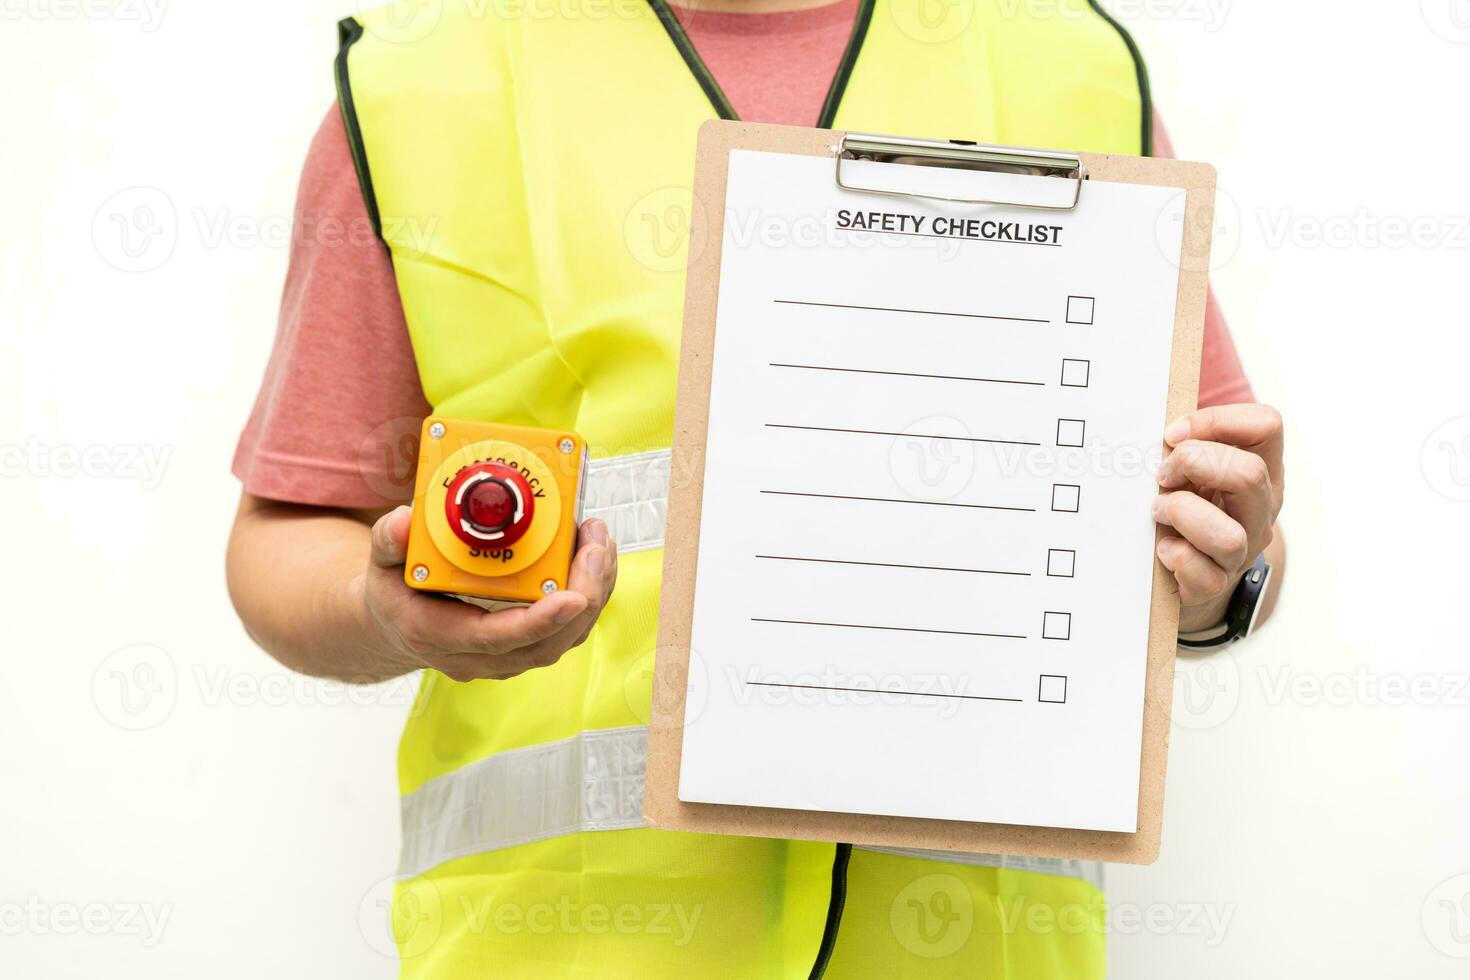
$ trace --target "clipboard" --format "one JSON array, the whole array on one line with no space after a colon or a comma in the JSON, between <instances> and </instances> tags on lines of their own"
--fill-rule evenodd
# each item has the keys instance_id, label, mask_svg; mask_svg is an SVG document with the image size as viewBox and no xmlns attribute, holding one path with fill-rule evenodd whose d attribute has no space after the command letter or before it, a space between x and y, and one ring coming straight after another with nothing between
<instances>
[{"instance_id":1,"label":"clipboard","mask_svg":"<svg viewBox=\"0 0 1470 980\"><path fill-rule=\"evenodd\" d=\"M673 449L673 472L681 476L670 491L644 802L645 821L660 829L939 850L1148 864L1156 859L1160 844L1179 606L1172 577L1154 560L1136 832L1128 833L935 819L682 802L678 795L705 467L704 451L709 406L729 155L735 148L830 158L837 186L876 195L907 196L902 190L855 183L850 161L858 159L1043 175L1057 180L1055 194L1043 201L994 201L944 197L948 203L1019 206L1065 211L1075 208L1091 182L1114 182L1179 188L1186 196L1166 418L1174 419L1196 409L1215 187L1215 168L1203 163L983 145L962 141L912 139L711 119L699 131L690 241L704 243L689 259Z\"/></svg>"}]
</instances>

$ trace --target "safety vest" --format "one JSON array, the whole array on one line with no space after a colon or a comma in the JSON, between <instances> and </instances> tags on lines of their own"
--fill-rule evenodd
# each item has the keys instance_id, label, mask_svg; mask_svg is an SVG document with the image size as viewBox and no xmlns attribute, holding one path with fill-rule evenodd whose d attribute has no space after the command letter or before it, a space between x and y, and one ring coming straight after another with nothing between
<instances>
[{"instance_id":1,"label":"safety vest","mask_svg":"<svg viewBox=\"0 0 1470 980\"><path fill-rule=\"evenodd\" d=\"M436 414L580 431L594 451L587 510L606 519L620 545L620 582L589 640L553 665L509 680L457 683L428 671L399 747L404 842L393 917L404 977L697 979L701 978L1086 978L1103 976L1105 916L1096 864L666 832L644 827L640 814L656 625L671 441L696 128L706 119L735 114L663 0L418 0L344 21L336 79L356 165L371 215L390 251L424 391ZM851 39L815 125L840 129L1125 154L1148 153L1150 111L1144 68L1129 37L1088 0L862 0Z\"/></svg>"}]
</instances>

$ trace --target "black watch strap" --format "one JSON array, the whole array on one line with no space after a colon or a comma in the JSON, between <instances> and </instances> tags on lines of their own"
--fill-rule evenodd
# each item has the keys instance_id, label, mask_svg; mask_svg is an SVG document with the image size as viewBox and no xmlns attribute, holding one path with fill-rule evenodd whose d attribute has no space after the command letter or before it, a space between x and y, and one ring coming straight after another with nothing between
<instances>
[{"instance_id":1,"label":"black watch strap","mask_svg":"<svg viewBox=\"0 0 1470 980\"><path fill-rule=\"evenodd\" d=\"M1254 627L1270 577L1270 566L1261 554L1241 579L1230 598L1223 623L1212 630L1196 634L1180 634L1177 644L1183 649L1205 650L1223 647L1247 636Z\"/></svg>"}]
</instances>

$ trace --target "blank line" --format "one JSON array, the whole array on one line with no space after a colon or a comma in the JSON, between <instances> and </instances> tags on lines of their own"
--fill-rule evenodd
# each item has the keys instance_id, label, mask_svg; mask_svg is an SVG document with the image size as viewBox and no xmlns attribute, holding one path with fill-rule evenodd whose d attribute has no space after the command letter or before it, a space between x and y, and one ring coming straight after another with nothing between
<instances>
[{"instance_id":1,"label":"blank line","mask_svg":"<svg viewBox=\"0 0 1470 980\"><path fill-rule=\"evenodd\" d=\"M947 380L1038 386L1045 386L1046 382L965 376L961 376L856 368L773 362L769 362L770 367L814 370L835 372L854 373Z\"/></svg>"},{"instance_id":2,"label":"blank line","mask_svg":"<svg viewBox=\"0 0 1470 980\"><path fill-rule=\"evenodd\" d=\"M822 690L929 697L1024 703L1023 699L1001 697L885 689L851 687L769 682L747 681L747 686L756 686L818 690Z\"/></svg>"},{"instance_id":3,"label":"blank line","mask_svg":"<svg viewBox=\"0 0 1470 980\"><path fill-rule=\"evenodd\" d=\"M998 575L1030 577L1032 573L1021 571L1011 571L955 567L922 565L808 557L768 555L755 555L759 559L857 565L862 566L957 572Z\"/></svg>"},{"instance_id":4,"label":"blank line","mask_svg":"<svg viewBox=\"0 0 1470 980\"><path fill-rule=\"evenodd\" d=\"M1026 635L991 633L987 632L950 630L880 625L793 620L757 617L751 617L752 622L844 628L851 628L892 631L915 632L948 635L958 635L997 638L1026 639Z\"/></svg>"},{"instance_id":5,"label":"blank line","mask_svg":"<svg viewBox=\"0 0 1470 980\"><path fill-rule=\"evenodd\" d=\"M773 301L779 304L889 312L974 318L1019 322L1047 324L1052 321L1042 319L1010 316L900 308L893 308L848 304L795 300L777 299Z\"/></svg>"},{"instance_id":6,"label":"blank line","mask_svg":"<svg viewBox=\"0 0 1470 980\"><path fill-rule=\"evenodd\" d=\"M1017 512L1035 512L1037 508L952 502L896 498L884 498L863 496L763 489L759 492L764 494L876 502L937 506Z\"/></svg>"},{"instance_id":7,"label":"blank line","mask_svg":"<svg viewBox=\"0 0 1470 980\"><path fill-rule=\"evenodd\" d=\"M835 230L856 233L863 233L881 235L901 235L913 237L927 237L950 241L971 241L987 243L1002 243L1036 245L1050 247L1061 247L1059 242L1030 242L1014 239L982 238L973 236L953 235L942 235L931 233L917 232L888 231L860 228L834 226Z\"/></svg>"},{"instance_id":8,"label":"blank line","mask_svg":"<svg viewBox=\"0 0 1470 980\"><path fill-rule=\"evenodd\" d=\"M1042 443L1029 441L974 437L965 437L918 433L817 426L776 423L765 423L766 427L811 431L819 431L854 434L865 434L896 437L921 438L978 443L1002 444L1039 447Z\"/></svg>"}]
</instances>

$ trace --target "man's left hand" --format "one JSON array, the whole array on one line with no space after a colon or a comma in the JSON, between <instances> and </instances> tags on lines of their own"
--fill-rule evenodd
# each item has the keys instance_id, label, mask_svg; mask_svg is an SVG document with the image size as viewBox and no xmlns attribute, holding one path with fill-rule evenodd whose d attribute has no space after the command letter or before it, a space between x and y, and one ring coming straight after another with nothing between
<instances>
[{"instance_id":1,"label":"man's left hand","mask_svg":"<svg viewBox=\"0 0 1470 980\"><path fill-rule=\"evenodd\" d=\"M1283 495L1282 420L1276 409L1260 404L1235 404L1202 409L1167 426L1164 437L1171 451L1160 468L1159 481L1163 491L1153 504L1153 517L1176 532L1158 542L1158 558L1176 577L1181 601L1181 633L1205 629L1220 623L1239 579L1271 542Z\"/></svg>"}]
</instances>

